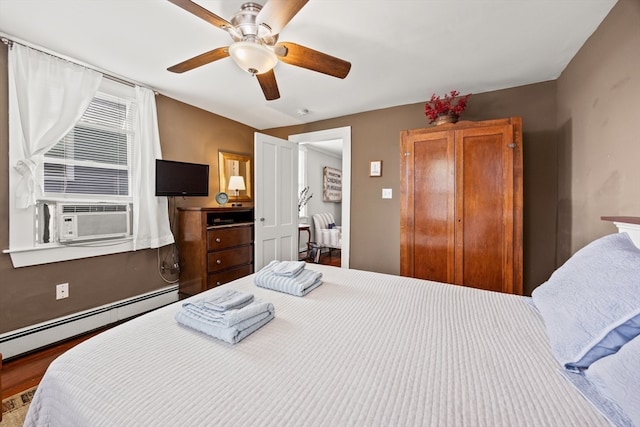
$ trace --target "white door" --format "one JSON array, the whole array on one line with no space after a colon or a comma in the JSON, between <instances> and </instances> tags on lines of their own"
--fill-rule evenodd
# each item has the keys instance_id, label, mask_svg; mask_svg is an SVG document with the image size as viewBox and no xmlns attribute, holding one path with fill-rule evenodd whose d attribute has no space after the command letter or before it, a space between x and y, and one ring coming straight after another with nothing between
<instances>
[{"instance_id":1,"label":"white door","mask_svg":"<svg viewBox=\"0 0 640 427\"><path fill-rule=\"evenodd\" d=\"M273 260L298 260L298 226L297 195L298 165L298 144L263 134L255 133L254 142L255 164L255 218L254 255L255 271L259 270Z\"/></svg>"}]
</instances>

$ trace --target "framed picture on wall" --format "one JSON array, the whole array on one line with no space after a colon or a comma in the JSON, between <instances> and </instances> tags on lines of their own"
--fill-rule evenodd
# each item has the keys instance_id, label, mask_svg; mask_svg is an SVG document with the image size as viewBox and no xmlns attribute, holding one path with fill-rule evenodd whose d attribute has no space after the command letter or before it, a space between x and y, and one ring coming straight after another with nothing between
<instances>
[{"instance_id":1,"label":"framed picture on wall","mask_svg":"<svg viewBox=\"0 0 640 427\"><path fill-rule=\"evenodd\" d=\"M381 177L382 175L382 162L381 160L377 160L375 161L371 161L370 164L370 177Z\"/></svg>"},{"instance_id":2,"label":"framed picture on wall","mask_svg":"<svg viewBox=\"0 0 640 427\"><path fill-rule=\"evenodd\" d=\"M323 169L323 202L341 202L342 196L341 170L325 166Z\"/></svg>"}]
</instances>

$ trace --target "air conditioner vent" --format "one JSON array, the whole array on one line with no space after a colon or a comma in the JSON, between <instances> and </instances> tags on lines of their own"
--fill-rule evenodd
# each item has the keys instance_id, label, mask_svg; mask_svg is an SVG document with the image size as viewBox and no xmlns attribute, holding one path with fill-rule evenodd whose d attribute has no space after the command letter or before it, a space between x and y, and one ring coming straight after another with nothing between
<instances>
[{"instance_id":1,"label":"air conditioner vent","mask_svg":"<svg viewBox=\"0 0 640 427\"><path fill-rule=\"evenodd\" d=\"M129 206L125 204L77 204L79 205L71 204L63 204L61 209L62 213L89 213L112 212L128 212Z\"/></svg>"}]
</instances>

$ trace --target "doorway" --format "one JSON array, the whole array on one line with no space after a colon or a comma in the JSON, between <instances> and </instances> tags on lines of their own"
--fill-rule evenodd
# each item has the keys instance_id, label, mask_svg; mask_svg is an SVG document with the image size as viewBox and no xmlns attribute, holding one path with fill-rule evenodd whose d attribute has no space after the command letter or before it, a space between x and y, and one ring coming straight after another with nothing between
<instances>
[{"instance_id":1,"label":"doorway","mask_svg":"<svg viewBox=\"0 0 640 427\"><path fill-rule=\"evenodd\" d=\"M338 128L293 135L288 136L289 141L297 143L330 141L341 140L343 149L342 152L342 204L341 214L342 220L342 246L340 263L342 268L349 268L350 228L350 204L351 182L351 127Z\"/></svg>"}]
</instances>

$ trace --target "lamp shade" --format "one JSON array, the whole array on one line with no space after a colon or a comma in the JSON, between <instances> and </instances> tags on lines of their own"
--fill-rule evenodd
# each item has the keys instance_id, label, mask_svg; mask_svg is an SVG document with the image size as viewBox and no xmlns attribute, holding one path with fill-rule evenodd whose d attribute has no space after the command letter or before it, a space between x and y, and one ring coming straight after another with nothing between
<instances>
[{"instance_id":1,"label":"lamp shade","mask_svg":"<svg viewBox=\"0 0 640 427\"><path fill-rule=\"evenodd\" d=\"M243 41L233 43L229 47L229 54L237 65L242 69L254 75L264 73L274 68L278 61L277 57L273 51L265 46L255 42Z\"/></svg>"},{"instance_id":2,"label":"lamp shade","mask_svg":"<svg viewBox=\"0 0 640 427\"><path fill-rule=\"evenodd\" d=\"M228 189L229 190L244 190L246 189L244 179L242 176L231 176L229 180Z\"/></svg>"}]
</instances>

